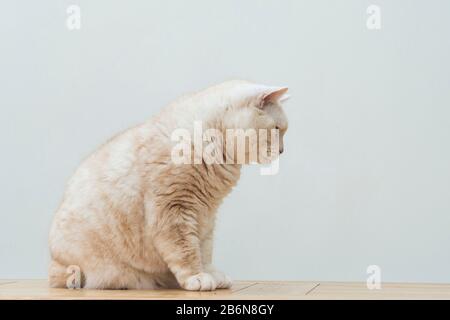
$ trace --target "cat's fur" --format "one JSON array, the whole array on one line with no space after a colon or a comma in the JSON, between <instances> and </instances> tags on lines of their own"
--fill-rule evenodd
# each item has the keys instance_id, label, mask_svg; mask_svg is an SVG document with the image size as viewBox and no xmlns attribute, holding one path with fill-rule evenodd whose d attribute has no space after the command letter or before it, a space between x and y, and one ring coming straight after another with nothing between
<instances>
[{"instance_id":1,"label":"cat's fur","mask_svg":"<svg viewBox=\"0 0 450 320\"><path fill-rule=\"evenodd\" d=\"M67 267L77 265L82 272L82 286L88 288L121 289L125 288L134 289L169 287L181 287L188 290L211 290L231 287L231 280L212 266L212 243L216 210L224 197L228 194L239 179L241 164L174 164L171 160L171 150L174 145L170 135L177 127L192 130L194 121L201 120L204 127L217 128L222 131L228 128L280 128L280 149L282 149L282 137L287 128L287 121L279 102L287 89L257 85L244 81L229 81L177 100L148 121L116 136L103 145L82 163L68 183L63 200L55 215L50 234L51 262L49 272L50 287L66 287Z\"/></svg>"}]
</instances>

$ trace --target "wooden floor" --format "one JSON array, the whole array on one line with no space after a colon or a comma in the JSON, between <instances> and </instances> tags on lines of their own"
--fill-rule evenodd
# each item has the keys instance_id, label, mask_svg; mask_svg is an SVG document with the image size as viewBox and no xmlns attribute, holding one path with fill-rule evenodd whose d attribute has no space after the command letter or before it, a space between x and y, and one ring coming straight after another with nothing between
<instances>
[{"instance_id":1,"label":"wooden floor","mask_svg":"<svg viewBox=\"0 0 450 320\"><path fill-rule=\"evenodd\" d=\"M46 280L0 280L0 299L121 299L231 299L235 300L242 299L373 299L450 299L450 284L406 284L396 283L382 284L382 288L378 290L368 290L365 283L314 282L288 282L266 281L236 281L231 289L208 292L192 292L180 290L85 290L53 289L48 287Z\"/></svg>"}]
</instances>

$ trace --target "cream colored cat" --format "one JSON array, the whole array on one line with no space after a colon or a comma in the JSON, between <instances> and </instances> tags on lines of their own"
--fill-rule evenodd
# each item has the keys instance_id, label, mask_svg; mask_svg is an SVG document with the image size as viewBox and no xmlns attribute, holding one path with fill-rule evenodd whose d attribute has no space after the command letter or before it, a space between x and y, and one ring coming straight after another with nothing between
<instances>
[{"instance_id":1,"label":"cream colored cat","mask_svg":"<svg viewBox=\"0 0 450 320\"><path fill-rule=\"evenodd\" d=\"M212 266L212 245L216 211L222 200L239 180L241 165L237 163L225 164L175 164L172 160L171 153L175 144L171 137L174 130L181 128L193 131L194 121L202 121L203 128L215 128L223 132L227 129L247 128L264 129L279 129L279 146L282 153L282 139L287 127L287 121L280 104L287 89L258 85L243 81L229 81L177 100L148 121L116 136L103 145L82 163L68 183L63 200L55 215L50 234L51 265L48 273L51 287L66 287L67 268L72 265L78 266L82 272L81 285L86 288L125 289L151 289L165 287L181 287L188 290L214 290L218 288L230 288L232 281ZM268 139L269 148L275 144Z\"/></svg>"}]
</instances>

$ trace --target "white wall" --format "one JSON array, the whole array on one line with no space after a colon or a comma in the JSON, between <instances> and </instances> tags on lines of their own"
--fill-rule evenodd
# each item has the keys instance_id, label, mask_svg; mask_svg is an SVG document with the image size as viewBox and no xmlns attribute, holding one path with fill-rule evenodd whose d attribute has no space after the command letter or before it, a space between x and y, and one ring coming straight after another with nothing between
<instances>
[{"instance_id":1,"label":"white wall","mask_svg":"<svg viewBox=\"0 0 450 320\"><path fill-rule=\"evenodd\" d=\"M122 1L100 0L29 1L9 0L0 4L0 151L0 278L45 278L48 260L47 235L52 215L61 198L65 182L82 158L116 132L146 119L178 95L231 78L243 78L273 85L289 85L293 98L286 107L290 125L279 175L261 177L254 166L245 170L239 185L220 210L215 259L220 267L237 279L343 280L365 280L367 265L380 265L384 281L417 281L450 282L450 150L449 146L450 132L450 1L396 1L349 1L236 1ZM66 29L66 8L70 3L81 6L82 27L78 32ZM366 9L372 3L381 7L382 30L372 32L366 28Z\"/></svg>"}]
</instances>

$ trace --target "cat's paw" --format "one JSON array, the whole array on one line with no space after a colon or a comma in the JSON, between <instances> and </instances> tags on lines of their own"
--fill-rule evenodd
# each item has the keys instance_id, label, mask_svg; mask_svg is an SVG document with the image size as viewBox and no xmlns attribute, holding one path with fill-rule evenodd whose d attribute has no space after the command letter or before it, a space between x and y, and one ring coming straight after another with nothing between
<instances>
[{"instance_id":1,"label":"cat's paw","mask_svg":"<svg viewBox=\"0 0 450 320\"><path fill-rule=\"evenodd\" d=\"M211 291L216 289L217 285L215 278L210 274L208 273L200 273L186 279L183 284L182 287L187 290L194 291Z\"/></svg>"},{"instance_id":2,"label":"cat's paw","mask_svg":"<svg viewBox=\"0 0 450 320\"><path fill-rule=\"evenodd\" d=\"M214 278L216 282L218 288L222 289L226 289L231 288L232 284L232 279L228 276L222 272L217 270L214 267L210 266L206 267L206 271L211 274Z\"/></svg>"},{"instance_id":3,"label":"cat's paw","mask_svg":"<svg viewBox=\"0 0 450 320\"><path fill-rule=\"evenodd\" d=\"M212 274L217 284L217 288L226 289L231 288L231 287L233 283L232 279L227 275L222 272L218 271L214 271Z\"/></svg>"}]
</instances>

